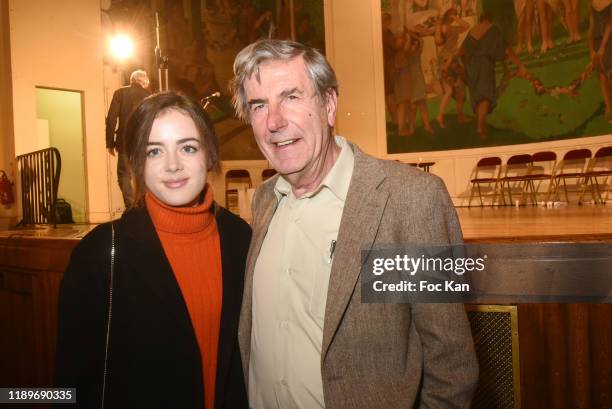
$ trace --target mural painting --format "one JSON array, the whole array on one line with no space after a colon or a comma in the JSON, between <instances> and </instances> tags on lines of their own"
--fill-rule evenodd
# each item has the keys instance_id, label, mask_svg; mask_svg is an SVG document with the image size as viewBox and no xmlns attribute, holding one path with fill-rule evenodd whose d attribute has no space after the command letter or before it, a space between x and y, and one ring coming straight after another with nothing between
<instances>
[{"instance_id":1,"label":"mural painting","mask_svg":"<svg viewBox=\"0 0 612 409\"><path fill-rule=\"evenodd\" d=\"M387 153L417 152L505 145L610 134L612 129L612 44L609 40L612 28L612 0L383 0L381 4L385 84Z\"/></svg>"}]
</instances>

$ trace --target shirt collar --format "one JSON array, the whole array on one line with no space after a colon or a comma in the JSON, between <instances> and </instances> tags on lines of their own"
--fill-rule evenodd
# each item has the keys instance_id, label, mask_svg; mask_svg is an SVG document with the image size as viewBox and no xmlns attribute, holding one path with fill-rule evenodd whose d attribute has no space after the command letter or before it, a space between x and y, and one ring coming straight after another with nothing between
<instances>
[{"instance_id":1,"label":"shirt collar","mask_svg":"<svg viewBox=\"0 0 612 409\"><path fill-rule=\"evenodd\" d=\"M333 166L320 185L313 191L303 196L305 198L309 198L314 196L325 187L331 191L340 201L345 201L347 195L354 166L354 154L346 139L341 136L335 136L335 142L341 149L340 153ZM281 176L277 180L274 189L275 194L278 200L283 196L291 194L291 184Z\"/></svg>"}]
</instances>

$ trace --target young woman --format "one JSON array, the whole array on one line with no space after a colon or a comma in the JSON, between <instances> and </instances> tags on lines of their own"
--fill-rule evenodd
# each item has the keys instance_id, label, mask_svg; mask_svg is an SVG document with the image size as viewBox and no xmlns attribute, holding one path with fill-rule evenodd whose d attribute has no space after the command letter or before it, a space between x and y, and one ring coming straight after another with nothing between
<instances>
[{"instance_id":1,"label":"young woman","mask_svg":"<svg viewBox=\"0 0 612 409\"><path fill-rule=\"evenodd\" d=\"M126 133L129 137L126 148L132 173L135 197L134 205L118 220L98 226L80 242L74 251L61 285L56 360L56 385L77 388L77 407L106 408L124 407L213 409L214 408L247 408L244 381L237 341L237 330L243 287L244 268L251 232L246 223L214 203L212 188L206 182L206 175L218 162L218 142L211 123L201 108L186 98L173 93L162 93L147 98L136 109L128 122Z\"/></svg>"}]
</instances>

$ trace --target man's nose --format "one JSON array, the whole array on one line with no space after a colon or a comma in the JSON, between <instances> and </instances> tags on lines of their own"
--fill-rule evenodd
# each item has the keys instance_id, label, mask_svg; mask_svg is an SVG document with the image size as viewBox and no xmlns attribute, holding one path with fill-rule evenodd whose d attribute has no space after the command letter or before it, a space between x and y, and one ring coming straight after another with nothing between
<instances>
[{"instance_id":1,"label":"man's nose","mask_svg":"<svg viewBox=\"0 0 612 409\"><path fill-rule=\"evenodd\" d=\"M276 132L280 131L287 126L287 121L285 117L281 107L277 105L275 106L270 104L268 107L267 123L267 127L270 132Z\"/></svg>"}]
</instances>

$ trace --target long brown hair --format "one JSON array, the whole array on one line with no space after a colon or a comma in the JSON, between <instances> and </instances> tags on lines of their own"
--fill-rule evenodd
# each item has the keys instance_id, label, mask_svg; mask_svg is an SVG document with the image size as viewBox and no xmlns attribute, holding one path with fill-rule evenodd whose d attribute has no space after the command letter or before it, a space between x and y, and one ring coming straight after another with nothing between
<instances>
[{"instance_id":1,"label":"long brown hair","mask_svg":"<svg viewBox=\"0 0 612 409\"><path fill-rule=\"evenodd\" d=\"M132 207L139 207L143 205L146 189L144 175L144 170L146 159L146 151L150 134L154 120L162 114L170 110L176 110L187 115L193 120L199 135L206 157L208 170L212 169L217 165L219 158L219 142L211 121L200 105L185 96L172 92L164 92L152 95L143 100L133 112L127 122L125 133L126 139L125 144L131 175L134 197Z\"/></svg>"}]
</instances>

